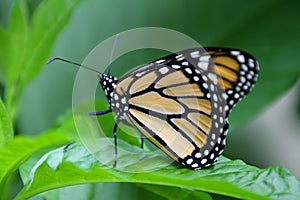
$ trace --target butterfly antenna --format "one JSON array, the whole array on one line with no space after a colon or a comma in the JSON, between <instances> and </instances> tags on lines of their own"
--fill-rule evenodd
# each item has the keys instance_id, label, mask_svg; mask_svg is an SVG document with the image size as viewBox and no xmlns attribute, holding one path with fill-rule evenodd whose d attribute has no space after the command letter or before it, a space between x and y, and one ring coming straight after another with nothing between
<instances>
[{"instance_id":1,"label":"butterfly antenna","mask_svg":"<svg viewBox=\"0 0 300 200\"><path fill-rule=\"evenodd\" d=\"M108 74L110 74L110 72L113 56L115 51L116 45L119 39L120 35L119 33L117 34L116 34L113 46L111 51L110 58L108 66Z\"/></svg>"},{"instance_id":2,"label":"butterfly antenna","mask_svg":"<svg viewBox=\"0 0 300 200\"><path fill-rule=\"evenodd\" d=\"M57 57L56 57L49 59L47 62L47 64L49 64L53 62L53 61L57 61L57 60L65 62L71 64L75 65L88 70L98 73L99 75L103 75L102 74L101 72L90 67L85 66L81 64L71 61L61 58Z\"/></svg>"}]
</instances>

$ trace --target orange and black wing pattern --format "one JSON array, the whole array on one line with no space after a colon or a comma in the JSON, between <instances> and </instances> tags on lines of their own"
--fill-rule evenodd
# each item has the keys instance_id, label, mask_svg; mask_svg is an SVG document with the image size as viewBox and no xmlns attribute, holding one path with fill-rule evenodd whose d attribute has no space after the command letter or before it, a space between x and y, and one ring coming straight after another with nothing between
<instances>
[{"instance_id":1,"label":"orange and black wing pattern","mask_svg":"<svg viewBox=\"0 0 300 200\"><path fill-rule=\"evenodd\" d=\"M257 79L259 67L257 62L249 53L234 49L209 47L209 48L198 48L185 50L162 58L142 67L137 69L126 75L118 81L113 77L109 75L103 75L103 79L106 83L111 82L116 85L108 89L102 85L109 100L111 108L116 114L117 122L126 120L140 131L149 140L173 159L186 167L193 169L198 169L206 167L216 162L219 156L224 150L228 128L228 122L227 117L232 107L250 91Z\"/></svg>"},{"instance_id":2,"label":"orange and black wing pattern","mask_svg":"<svg viewBox=\"0 0 300 200\"><path fill-rule=\"evenodd\" d=\"M217 48L205 48L208 54L211 58L212 64L208 71L216 74L218 81L218 85L226 91L226 95L227 105L226 110L229 112L234 105L243 98L249 93L256 82L258 77L259 65L255 58L248 53L240 50L235 49Z\"/></svg>"}]
</instances>

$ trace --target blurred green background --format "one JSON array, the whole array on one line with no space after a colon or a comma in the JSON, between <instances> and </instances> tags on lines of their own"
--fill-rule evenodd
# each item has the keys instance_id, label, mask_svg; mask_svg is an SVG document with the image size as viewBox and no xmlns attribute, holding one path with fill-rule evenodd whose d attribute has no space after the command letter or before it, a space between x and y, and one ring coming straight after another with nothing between
<instances>
[{"instance_id":1,"label":"blurred green background","mask_svg":"<svg viewBox=\"0 0 300 200\"><path fill-rule=\"evenodd\" d=\"M60 34L49 57L58 56L78 62L82 62L87 54L99 43L112 35L129 29L149 26L170 28L183 33L198 41L202 46L220 46L238 48L250 52L260 61L261 71L257 86L249 96L236 107L230 118L232 130L228 135L227 146L224 153L227 157L234 159L239 158L250 164L260 167L264 167L272 165L280 165L288 168L300 179L300 162L299 158L300 146L299 92L300 60L299 54L300 50L300 2L295 0L283 1L266 0L244 1L233 0L223 1L161 1L157 0L149 1L129 1L87 0L79 3L74 12L69 23ZM22 96L20 109L15 128L19 134L37 134L51 126L58 116L71 108L73 83L77 69L61 63L55 63L44 66L38 76L33 79L26 87ZM113 64L112 72L118 75L118 68L130 68L142 63L148 62L156 57L138 52ZM8 0L0 0L0 21L4 27L8 25L9 13L14 1ZM29 14L40 4L39 0L28 0Z\"/></svg>"}]
</instances>

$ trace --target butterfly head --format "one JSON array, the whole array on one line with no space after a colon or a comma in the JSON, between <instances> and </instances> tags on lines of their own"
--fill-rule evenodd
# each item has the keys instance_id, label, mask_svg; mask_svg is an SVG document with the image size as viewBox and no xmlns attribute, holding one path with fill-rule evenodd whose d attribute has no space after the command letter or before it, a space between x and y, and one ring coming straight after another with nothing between
<instances>
[{"instance_id":1,"label":"butterfly head","mask_svg":"<svg viewBox=\"0 0 300 200\"><path fill-rule=\"evenodd\" d=\"M114 90L116 87L118 80L117 78L111 75L107 74L101 74L100 76L99 74L100 83L102 87L109 102L110 102L110 100L113 94Z\"/></svg>"}]
</instances>

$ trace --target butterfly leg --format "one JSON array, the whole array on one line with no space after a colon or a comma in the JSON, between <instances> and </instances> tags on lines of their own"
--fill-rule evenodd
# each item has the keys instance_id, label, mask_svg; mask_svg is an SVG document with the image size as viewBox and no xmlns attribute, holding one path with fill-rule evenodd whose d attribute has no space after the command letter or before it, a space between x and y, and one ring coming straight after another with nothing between
<instances>
[{"instance_id":1,"label":"butterfly leg","mask_svg":"<svg viewBox=\"0 0 300 200\"><path fill-rule=\"evenodd\" d=\"M114 139L114 150L115 148L114 162L113 167L115 168L117 164L118 155L117 146L117 133L118 123L115 123L113 131Z\"/></svg>"},{"instance_id":2,"label":"butterfly leg","mask_svg":"<svg viewBox=\"0 0 300 200\"><path fill-rule=\"evenodd\" d=\"M115 168L117 164L118 153L117 150L117 132L118 122L116 122L114 126L113 132L114 138L114 150L115 148L114 162L113 167ZM103 115L111 112L111 110L104 110L106 111L93 112L89 112L88 115L91 116Z\"/></svg>"},{"instance_id":3,"label":"butterfly leg","mask_svg":"<svg viewBox=\"0 0 300 200\"><path fill-rule=\"evenodd\" d=\"M67 151L68 148L76 142L72 142L70 143L65 146L64 146L63 150L66 151Z\"/></svg>"},{"instance_id":4,"label":"butterfly leg","mask_svg":"<svg viewBox=\"0 0 300 200\"><path fill-rule=\"evenodd\" d=\"M141 133L141 147L143 150L144 146L144 137Z\"/></svg>"},{"instance_id":5,"label":"butterfly leg","mask_svg":"<svg viewBox=\"0 0 300 200\"><path fill-rule=\"evenodd\" d=\"M89 116L102 115L106 114L111 112L111 110L104 110L106 111L93 112L89 112L88 114Z\"/></svg>"}]
</instances>

